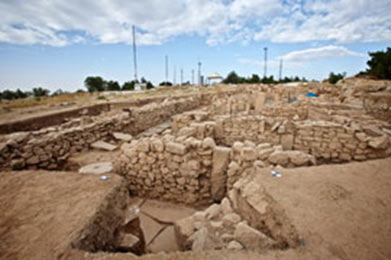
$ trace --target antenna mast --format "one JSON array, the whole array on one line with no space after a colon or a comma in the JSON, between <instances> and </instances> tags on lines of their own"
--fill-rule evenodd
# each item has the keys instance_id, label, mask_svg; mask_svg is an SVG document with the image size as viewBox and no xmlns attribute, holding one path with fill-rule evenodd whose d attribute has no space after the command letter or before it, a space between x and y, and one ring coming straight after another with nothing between
<instances>
[{"instance_id":1,"label":"antenna mast","mask_svg":"<svg viewBox=\"0 0 391 260\"><path fill-rule=\"evenodd\" d=\"M180 72L181 74L181 85L183 85L183 70L182 68Z\"/></svg>"},{"instance_id":2,"label":"antenna mast","mask_svg":"<svg viewBox=\"0 0 391 260\"><path fill-rule=\"evenodd\" d=\"M195 84L194 79L194 69L192 69L191 73L192 71L192 85L194 85Z\"/></svg>"},{"instance_id":3,"label":"antenna mast","mask_svg":"<svg viewBox=\"0 0 391 260\"><path fill-rule=\"evenodd\" d=\"M200 61L198 63L198 84L201 85L201 65L202 65Z\"/></svg>"},{"instance_id":4,"label":"antenna mast","mask_svg":"<svg viewBox=\"0 0 391 260\"><path fill-rule=\"evenodd\" d=\"M279 73L279 79L281 82L282 78L282 73L283 65L283 61L281 58L280 62Z\"/></svg>"},{"instance_id":5,"label":"antenna mast","mask_svg":"<svg viewBox=\"0 0 391 260\"><path fill-rule=\"evenodd\" d=\"M133 50L134 66L134 78L136 82L138 81L137 72L137 65L136 48L136 36L135 27L133 24L132 28L133 34Z\"/></svg>"},{"instance_id":6,"label":"antenna mast","mask_svg":"<svg viewBox=\"0 0 391 260\"><path fill-rule=\"evenodd\" d=\"M266 46L264 49L264 78L266 78L267 74L267 52L268 48Z\"/></svg>"},{"instance_id":7,"label":"antenna mast","mask_svg":"<svg viewBox=\"0 0 391 260\"><path fill-rule=\"evenodd\" d=\"M168 81L168 57L166 54L165 59L165 80L166 78L165 82L165 85L167 85Z\"/></svg>"}]
</instances>

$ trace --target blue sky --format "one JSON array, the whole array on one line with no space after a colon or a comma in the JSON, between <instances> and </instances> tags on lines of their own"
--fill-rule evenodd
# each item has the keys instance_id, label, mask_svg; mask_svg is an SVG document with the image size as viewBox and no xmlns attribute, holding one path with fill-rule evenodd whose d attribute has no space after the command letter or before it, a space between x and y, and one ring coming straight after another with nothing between
<instances>
[{"instance_id":1,"label":"blue sky","mask_svg":"<svg viewBox=\"0 0 391 260\"><path fill-rule=\"evenodd\" d=\"M329 1L317 0L230 0L145 0L141 1L105 0L88 1L84 0L44 1L0 0L0 89L29 89L40 86L54 91L60 89L72 91L82 88L85 77L98 75L107 79L122 82L133 79L132 49L131 44L132 40L131 25L137 25L138 57L138 74L157 84L165 79L165 55L169 56L169 80L173 82L173 71L176 66L177 82L180 82L180 69L184 70L184 81L191 80L191 69L197 70L198 59L202 62L202 74L207 75L216 72L224 76L233 69L245 77L255 73L263 75L263 47L268 46L268 75L278 76L279 59L284 61L283 76L297 76L320 80L325 78L331 72L346 72L349 76L365 69L369 51L384 50L391 42L391 0L333 0Z\"/></svg>"}]
</instances>

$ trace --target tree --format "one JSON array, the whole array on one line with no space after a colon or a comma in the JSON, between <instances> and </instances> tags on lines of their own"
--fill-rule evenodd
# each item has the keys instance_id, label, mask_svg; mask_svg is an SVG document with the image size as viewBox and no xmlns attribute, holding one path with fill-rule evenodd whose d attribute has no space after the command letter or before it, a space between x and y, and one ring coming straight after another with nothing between
<instances>
[{"instance_id":1,"label":"tree","mask_svg":"<svg viewBox=\"0 0 391 260\"><path fill-rule=\"evenodd\" d=\"M245 81L245 79L241 77L238 76L235 71L231 71L223 81L223 83L227 84L231 83L232 84L237 84L244 83Z\"/></svg>"},{"instance_id":2,"label":"tree","mask_svg":"<svg viewBox=\"0 0 391 260\"><path fill-rule=\"evenodd\" d=\"M11 100L16 99L17 97L15 93L16 92L14 92L10 90L4 90L2 93L2 99Z\"/></svg>"},{"instance_id":3,"label":"tree","mask_svg":"<svg viewBox=\"0 0 391 260\"><path fill-rule=\"evenodd\" d=\"M33 88L33 91L32 89L34 97L41 97L46 96L51 92L47 89L45 89L41 87L37 87L39 88Z\"/></svg>"},{"instance_id":4,"label":"tree","mask_svg":"<svg viewBox=\"0 0 391 260\"><path fill-rule=\"evenodd\" d=\"M328 83L335 84L340 80L346 77L346 72L345 72L341 74L334 74L332 71L329 75L328 81L330 82Z\"/></svg>"},{"instance_id":5,"label":"tree","mask_svg":"<svg viewBox=\"0 0 391 260\"><path fill-rule=\"evenodd\" d=\"M15 93L16 98L25 98L27 97L29 93L28 92L24 92L19 89L17 89Z\"/></svg>"},{"instance_id":6,"label":"tree","mask_svg":"<svg viewBox=\"0 0 391 260\"><path fill-rule=\"evenodd\" d=\"M122 90L134 90L135 86L135 82L134 80L129 82L124 82L122 86Z\"/></svg>"},{"instance_id":7,"label":"tree","mask_svg":"<svg viewBox=\"0 0 391 260\"><path fill-rule=\"evenodd\" d=\"M369 56L372 58L366 63L369 67L369 69L367 69L367 73L370 75L374 76L379 79L391 79L391 49L389 46L386 51L369 52Z\"/></svg>"},{"instance_id":8,"label":"tree","mask_svg":"<svg viewBox=\"0 0 391 260\"><path fill-rule=\"evenodd\" d=\"M90 76L85 79L84 84L87 89L90 93L97 91L104 91L105 87L105 81L100 77L94 77Z\"/></svg>"},{"instance_id":9,"label":"tree","mask_svg":"<svg viewBox=\"0 0 391 260\"><path fill-rule=\"evenodd\" d=\"M173 84L171 82L167 81L164 81L160 83L159 86L172 86Z\"/></svg>"},{"instance_id":10,"label":"tree","mask_svg":"<svg viewBox=\"0 0 391 260\"><path fill-rule=\"evenodd\" d=\"M116 81L110 81L106 83L107 87L107 90L112 91L117 91L121 90L121 88L118 82Z\"/></svg>"},{"instance_id":11,"label":"tree","mask_svg":"<svg viewBox=\"0 0 391 260\"><path fill-rule=\"evenodd\" d=\"M261 81L260 77L256 74L252 74L252 77L247 80L248 83L260 83Z\"/></svg>"}]
</instances>

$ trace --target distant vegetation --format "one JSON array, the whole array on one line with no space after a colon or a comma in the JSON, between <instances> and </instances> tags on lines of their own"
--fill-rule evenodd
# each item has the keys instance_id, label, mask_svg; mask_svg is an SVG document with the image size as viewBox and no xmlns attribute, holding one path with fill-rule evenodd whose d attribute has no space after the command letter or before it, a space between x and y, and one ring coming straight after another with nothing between
<instances>
[{"instance_id":1,"label":"distant vegetation","mask_svg":"<svg viewBox=\"0 0 391 260\"><path fill-rule=\"evenodd\" d=\"M344 72L340 74L335 74L332 72L331 72L328 79L328 82L332 84L335 84L340 80L346 77L346 72Z\"/></svg>"},{"instance_id":2,"label":"distant vegetation","mask_svg":"<svg viewBox=\"0 0 391 260\"><path fill-rule=\"evenodd\" d=\"M140 83L145 84L147 89L155 88L154 87L154 86L151 82L146 80L145 78L141 78L141 82L135 81L136 80L125 82L121 87L117 81L107 81L105 80L101 77L98 76L94 77L90 76L85 79L84 84L87 89L91 94L93 92L110 91L135 90L135 84Z\"/></svg>"},{"instance_id":3,"label":"distant vegetation","mask_svg":"<svg viewBox=\"0 0 391 260\"><path fill-rule=\"evenodd\" d=\"M5 90L2 92L0 92L0 100L12 100L24 98L31 96L38 98L46 96L48 96L50 92L48 89L45 89L41 87L37 87L39 88L33 88L32 91L27 91L25 92L18 89L15 91L9 90Z\"/></svg>"},{"instance_id":4,"label":"distant vegetation","mask_svg":"<svg viewBox=\"0 0 391 260\"><path fill-rule=\"evenodd\" d=\"M305 82L309 81L303 77L301 80L298 76L295 77L289 77L291 78L286 77L280 80L275 80L273 76L260 78L257 74L253 74L252 76L247 78L239 76L235 71L231 71L223 81L223 83L228 84L234 84L251 83L255 84L258 83L271 84L282 83L297 82L301 81Z\"/></svg>"},{"instance_id":5,"label":"distant vegetation","mask_svg":"<svg viewBox=\"0 0 391 260\"><path fill-rule=\"evenodd\" d=\"M386 51L369 52L370 59L367 63L367 64L369 68L364 72L361 72L357 75L368 75L374 78L379 79L386 79L391 80L391 49L389 46Z\"/></svg>"},{"instance_id":6,"label":"distant vegetation","mask_svg":"<svg viewBox=\"0 0 391 260\"><path fill-rule=\"evenodd\" d=\"M171 82L167 81L164 81L160 83L159 86L172 86L173 84Z\"/></svg>"}]
</instances>

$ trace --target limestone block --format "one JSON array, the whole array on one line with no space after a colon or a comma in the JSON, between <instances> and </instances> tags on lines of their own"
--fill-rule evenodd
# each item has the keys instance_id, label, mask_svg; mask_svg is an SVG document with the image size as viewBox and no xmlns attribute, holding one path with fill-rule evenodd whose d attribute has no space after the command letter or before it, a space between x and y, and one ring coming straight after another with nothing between
<instances>
[{"instance_id":1,"label":"limestone block","mask_svg":"<svg viewBox=\"0 0 391 260\"><path fill-rule=\"evenodd\" d=\"M214 139L210 137L205 138L202 142L202 148L206 149L208 148L212 149L215 148L216 145Z\"/></svg>"},{"instance_id":2,"label":"limestone block","mask_svg":"<svg viewBox=\"0 0 391 260\"><path fill-rule=\"evenodd\" d=\"M86 174L104 174L109 173L113 171L113 164L110 162L99 162L101 163L96 163L87 165L79 169L79 173Z\"/></svg>"},{"instance_id":3,"label":"limestone block","mask_svg":"<svg viewBox=\"0 0 391 260\"><path fill-rule=\"evenodd\" d=\"M164 144L162 140L156 138L152 138L154 139L151 139L151 149L154 151L159 152L163 152L164 150Z\"/></svg>"},{"instance_id":4,"label":"limestone block","mask_svg":"<svg viewBox=\"0 0 391 260\"><path fill-rule=\"evenodd\" d=\"M220 205L222 213L225 215L233 212L231 205L231 204L228 198L225 197L221 202L221 205Z\"/></svg>"},{"instance_id":5,"label":"limestone block","mask_svg":"<svg viewBox=\"0 0 391 260\"><path fill-rule=\"evenodd\" d=\"M270 155L268 159L271 163L280 165L284 167L289 163L289 157L288 153L280 151L275 151Z\"/></svg>"},{"instance_id":6,"label":"limestone block","mask_svg":"<svg viewBox=\"0 0 391 260\"><path fill-rule=\"evenodd\" d=\"M212 199L217 200L221 200L225 194L226 182L227 177L226 170L229 162L229 158L231 150L230 148L218 146L214 148L213 155L213 166L211 174L211 193Z\"/></svg>"},{"instance_id":7,"label":"limestone block","mask_svg":"<svg viewBox=\"0 0 391 260\"><path fill-rule=\"evenodd\" d=\"M170 142L166 144L166 150L171 153L180 155L184 155L186 152L186 146L183 145L183 144L172 142Z\"/></svg>"},{"instance_id":8,"label":"limestone block","mask_svg":"<svg viewBox=\"0 0 391 260\"><path fill-rule=\"evenodd\" d=\"M257 230L249 226L244 222L240 222L236 227L234 235L235 240L236 240L242 244L246 249L264 249L272 247L274 243L273 240L268 237L264 234Z\"/></svg>"},{"instance_id":9,"label":"limestone block","mask_svg":"<svg viewBox=\"0 0 391 260\"><path fill-rule=\"evenodd\" d=\"M218 249L222 248L222 241L208 232L207 228L204 227L194 233L188 240L192 243L192 248L191 246L192 251L202 251L209 250Z\"/></svg>"},{"instance_id":10,"label":"limestone block","mask_svg":"<svg viewBox=\"0 0 391 260\"><path fill-rule=\"evenodd\" d=\"M93 148L103 150L109 151L113 151L118 147L116 146L103 141L98 141L91 144L92 149Z\"/></svg>"},{"instance_id":11,"label":"limestone block","mask_svg":"<svg viewBox=\"0 0 391 260\"><path fill-rule=\"evenodd\" d=\"M271 154L275 151L274 148L270 148L268 149L260 150L258 154L259 159L263 160L267 160Z\"/></svg>"},{"instance_id":12,"label":"limestone block","mask_svg":"<svg viewBox=\"0 0 391 260\"><path fill-rule=\"evenodd\" d=\"M241 150L241 158L246 161L252 161L257 159L257 154L255 148L250 147L246 147Z\"/></svg>"},{"instance_id":13,"label":"limestone block","mask_svg":"<svg viewBox=\"0 0 391 260\"><path fill-rule=\"evenodd\" d=\"M194 224L194 220L192 216L189 217L185 218L179 220L174 223L174 227L176 238L178 245L182 250L186 250L191 248L191 241L189 244L188 239L194 232L195 230Z\"/></svg>"},{"instance_id":14,"label":"limestone block","mask_svg":"<svg viewBox=\"0 0 391 260\"><path fill-rule=\"evenodd\" d=\"M133 139L132 135L127 134L118 132L114 132L113 135L114 138L118 140L128 142L132 140Z\"/></svg>"},{"instance_id":15,"label":"limestone block","mask_svg":"<svg viewBox=\"0 0 391 260\"><path fill-rule=\"evenodd\" d=\"M291 150L292 150L294 142L294 136L292 135L282 135L281 138L281 144L283 148L284 151Z\"/></svg>"},{"instance_id":16,"label":"limestone block","mask_svg":"<svg viewBox=\"0 0 391 260\"><path fill-rule=\"evenodd\" d=\"M238 242L234 240L233 240L227 245L227 249L232 250L239 250L243 249L243 246Z\"/></svg>"},{"instance_id":17,"label":"limestone block","mask_svg":"<svg viewBox=\"0 0 391 260\"><path fill-rule=\"evenodd\" d=\"M224 216L222 220L224 225L227 227L231 227L235 225L241 221L241 217L238 214L234 213L229 213Z\"/></svg>"},{"instance_id":18,"label":"limestone block","mask_svg":"<svg viewBox=\"0 0 391 260\"><path fill-rule=\"evenodd\" d=\"M211 220L209 219L214 219L218 217L220 215L221 211L220 205L216 204L213 204L211 205L204 211L207 218L207 219Z\"/></svg>"},{"instance_id":19,"label":"limestone block","mask_svg":"<svg viewBox=\"0 0 391 260\"><path fill-rule=\"evenodd\" d=\"M27 159L26 163L29 165L34 165L39 163L40 161L39 162L39 157L37 156L33 156L31 157L28 159Z\"/></svg>"},{"instance_id":20,"label":"limestone block","mask_svg":"<svg viewBox=\"0 0 391 260\"><path fill-rule=\"evenodd\" d=\"M388 146L388 139L387 135L383 135L383 136L372 138L369 139L368 145L371 147L375 149L386 149Z\"/></svg>"}]
</instances>

